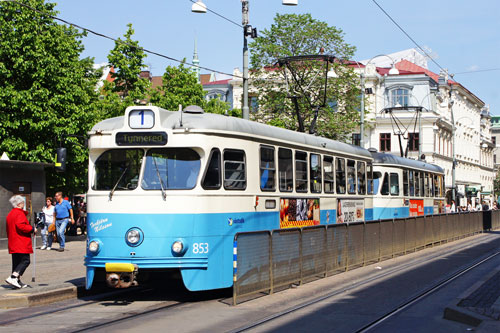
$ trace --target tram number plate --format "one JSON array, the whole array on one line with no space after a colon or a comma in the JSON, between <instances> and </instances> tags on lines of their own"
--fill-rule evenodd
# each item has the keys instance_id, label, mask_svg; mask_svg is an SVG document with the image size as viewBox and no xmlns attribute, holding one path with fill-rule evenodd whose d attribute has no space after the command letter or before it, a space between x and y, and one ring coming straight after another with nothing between
<instances>
[{"instance_id":1,"label":"tram number plate","mask_svg":"<svg viewBox=\"0 0 500 333\"><path fill-rule=\"evenodd\" d=\"M208 253L209 251L209 244L207 243L194 243L193 246L193 251L191 251L195 254L201 254Z\"/></svg>"}]
</instances>

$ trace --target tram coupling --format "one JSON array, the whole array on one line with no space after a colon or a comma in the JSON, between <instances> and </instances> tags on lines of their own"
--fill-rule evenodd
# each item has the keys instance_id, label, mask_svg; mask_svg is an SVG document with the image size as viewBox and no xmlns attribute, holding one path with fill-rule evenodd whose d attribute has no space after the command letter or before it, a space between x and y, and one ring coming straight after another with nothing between
<instances>
[{"instance_id":1,"label":"tram coupling","mask_svg":"<svg viewBox=\"0 0 500 333\"><path fill-rule=\"evenodd\" d=\"M128 288L132 286L137 286L138 284L136 279L138 274L138 266L134 264L128 263L105 263L106 277L106 283L108 287L115 288Z\"/></svg>"}]
</instances>

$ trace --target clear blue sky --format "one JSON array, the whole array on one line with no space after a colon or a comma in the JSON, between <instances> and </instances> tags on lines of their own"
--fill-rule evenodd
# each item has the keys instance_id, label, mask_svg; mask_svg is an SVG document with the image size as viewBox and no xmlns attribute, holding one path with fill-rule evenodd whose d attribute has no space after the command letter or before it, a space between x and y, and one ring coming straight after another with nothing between
<instances>
[{"instance_id":1,"label":"clear blue sky","mask_svg":"<svg viewBox=\"0 0 500 333\"><path fill-rule=\"evenodd\" d=\"M177 58L191 60L195 35L198 41L198 49L201 65L230 73L242 64L242 30L210 13L196 14L191 12L191 2L187 0L87 0L83 1L59 0L56 8L60 17L114 37L122 36L125 32L127 23L132 23L136 32L135 37L143 47ZM453 73L494 68L500 68L500 0L422 0L416 1L378 0L379 4L420 44L429 48L438 56L436 60L442 67L447 68ZM381 53L390 53L414 47L413 43L381 12L371 0L300 0L297 7L281 6L281 0L250 0L250 24L259 29L269 27L276 13L311 13L313 17L343 29L346 41L357 47L356 60L367 59ZM456 79L490 106L493 114L500 115L500 86L498 82L500 70L456 75ZM90 34L84 41L86 49L83 56L94 56L96 63L105 62L109 51L115 45L110 41ZM241 19L241 0L203 0L207 6L239 23ZM150 54L145 62L152 68L153 75L163 75L164 67L174 63ZM439 73L437 66L429 62L430 69Z\"/></svg>"}]
</instances>

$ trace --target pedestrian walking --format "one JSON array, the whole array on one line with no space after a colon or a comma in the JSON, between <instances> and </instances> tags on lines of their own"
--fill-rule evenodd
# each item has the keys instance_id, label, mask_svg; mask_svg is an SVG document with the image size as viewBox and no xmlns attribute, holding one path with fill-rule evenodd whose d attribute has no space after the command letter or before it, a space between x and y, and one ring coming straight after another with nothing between
<instances>
[{"instance_id":1,"label":"pedestrian walking","mask_svg":"<svg viewBox=\"0 0 500 333\"><path fill-rule=\"evenodd\" d=\"M75 223L73 214L73 210L71 205L68 201L63 199L63 195L62 192L58 192L55 194L56 204L54 210L54 222L56 226L57 235L59 240L60 245L58 251L63 253L65 245L65 233L66 227L71 220L72 225Z\"/></svg>"},{"instance_id":2,"label":"pedestrian walking","mask_svg":"<svg viewBox=\"0 0 500 333\"><path fill-rule=\"evenodd\" d=\"M7 216L6 220L8 243L8 248L9 252L12 256L12 273L5 281L10 285L17 289L29 287L23 283L20 280L26 269L30 264L30 254L33 253L31 235L36 233L36 228L31 226L27 218L28 212L24 210L25 206L25 201L23 197L19 195L14 195L9 200L13 208Z\"/></svg>"},{"instance_id":3,"label":"pedestrian walking","mask_svg":"<svg viewBox=\"0 0 500 333\"><path fill-rule=\"evenodd\" d=\"M42 241L42 245L41 250L51 250L53 239L53 235L51 231L49 231L49 227L54 223L54 207L52 204L52 198L47 196L46 201L46 205L43 207L42 212L44 214L45 218L43 227L41 231Z\"/></svg>"}]
</instances>

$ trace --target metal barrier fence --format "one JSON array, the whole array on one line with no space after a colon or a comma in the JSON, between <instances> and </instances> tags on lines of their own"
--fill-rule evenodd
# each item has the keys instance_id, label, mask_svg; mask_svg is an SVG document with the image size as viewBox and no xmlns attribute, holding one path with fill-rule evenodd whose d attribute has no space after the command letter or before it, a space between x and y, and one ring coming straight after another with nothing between
<instances>
[{"instance_id":1,"label":"metal barrier fence","mask_svg":"<svg viewBox=\"0 0 500 333\"><path fill-rule=\"evenodd\" d=\"M483 231L483 212L468 212L465 213L434 215L346 224L341 224L269 231L241 233L236 234L234 244L233 304L237 305L238 299L260 293L272 293L278 289L287 288L295 284L299 285L313 279L324 277L368 264L391 258L428 247L470 236ZM500 211L491 211L492 229L500 228Z\"/></svg>"}]
</instances>

